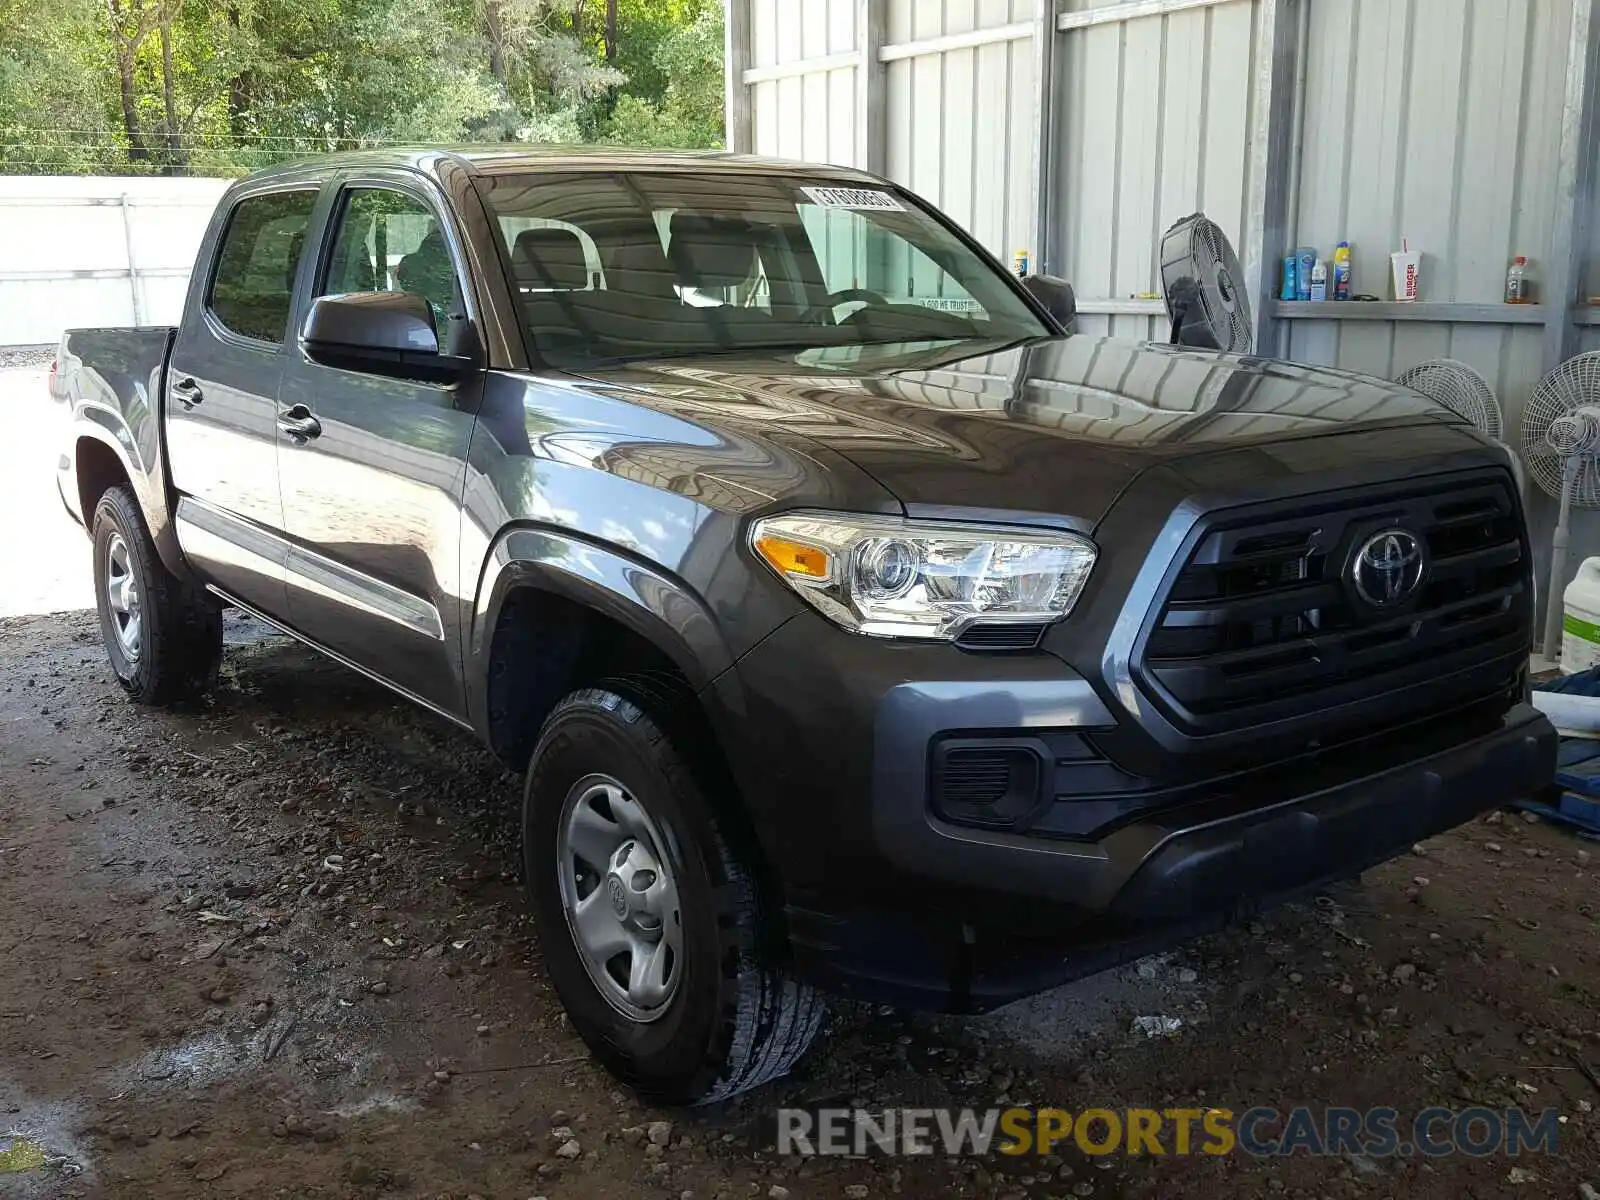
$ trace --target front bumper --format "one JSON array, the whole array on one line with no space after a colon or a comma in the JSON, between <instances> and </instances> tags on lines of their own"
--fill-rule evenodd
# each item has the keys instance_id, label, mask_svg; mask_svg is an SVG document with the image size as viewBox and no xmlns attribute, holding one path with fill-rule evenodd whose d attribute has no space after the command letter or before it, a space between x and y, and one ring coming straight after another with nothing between
<instances>
[{"instance_id":1,"label":"front bumper","mask_svg":"<svg viewBox=\"0 0 1600 1200\"><path fill-rule=\"evenodd\" d=\"M960 827L936 816L929 802L934 745L945 735L1033 735L1109 728L1129 719L1049 653L984 657L944 647L894 645L846 636L800 616L768 639L713 689L712 708L784 896L794 967L808 979L861 998L958 1011L981 1010L1114 965L1384 861L1420 840L1550 784L1557 736L1539 712L1508 698L1486 715L1483 707L1283 763L1226 773L1173 793L1174 802L1132 809L1083 838Z\"/></svg>"}]
</instances>

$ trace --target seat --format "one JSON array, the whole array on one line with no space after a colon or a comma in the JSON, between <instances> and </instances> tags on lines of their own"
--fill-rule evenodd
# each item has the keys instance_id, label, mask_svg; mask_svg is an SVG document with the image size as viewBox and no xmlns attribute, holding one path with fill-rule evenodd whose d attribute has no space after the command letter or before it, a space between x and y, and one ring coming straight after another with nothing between
<instances>
[{"instance_id":1,"label":"seat","mask_svg":"<svg viewBox=\"0 0 1600 1200\"><path fill-rule=\"evenodd\" d=\"M718 291L743 285L751 279L756 263L756 233L749 222L740 218L679 211L672 216L667 254L678 282L685 286L707 291Z\"/></svg>"},{"instance_id":2,"label":"seat","mask_svg":"<svg viewBox=\"0 0 1600 1200\"><path fill-rule=\"evenodd\" d=\"M591 280L589 265L582 241L576 233L568 229L551 227L525 230L516 238L512 255L515 282L519 287L546 290L580 291L589 289Z\"/></svg>"},{"instance_id":3,"label":"seat","mask_svg":"<svg viewBox=\"0 0 1600 1200\"><path fill-rule=\"evenodd\" d=\"M441 232L435 225L425 236L415 250L401 259L397 269L397 278L403 290L420 294L427 299L434 312L437 328L444 329L457 304L455 269Z\"/></svg>"}]
</instances>

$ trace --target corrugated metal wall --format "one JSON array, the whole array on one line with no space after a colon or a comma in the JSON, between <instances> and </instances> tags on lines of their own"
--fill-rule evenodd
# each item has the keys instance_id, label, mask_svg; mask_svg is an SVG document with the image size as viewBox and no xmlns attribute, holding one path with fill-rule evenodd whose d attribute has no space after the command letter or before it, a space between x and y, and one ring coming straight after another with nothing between
<instances>
[{"instance_id":1,"label":"corrugated metal wall","mask_svg":"<svg viewBox=\"0 0 1600 1200\"><path fill-rule=\"evenodd\" d=\"M1389 296L1388 253L1405 239L1422 253L1421 291L1426 301L1493 304L1502 298L1508 261L1516 254L1528 255L1536 277L1547 262L1551 241L1572 0L1337 0L1312 4L1298 241L1326 250L1342 238L1353 243L1355 291ZM1495 384L1512 430L1542 367L1542 325L1299 320L1292 322L1289 356L1389 377L1428 358L1447 356L1470 362Z\"/></svg>"},{"instance_id":2,"label":"corrugated metal wall","mask_svg":"<svg viewBox=\"0 0 1600 1200\"><path fill-rule=\"evenodd\" d=\"M1574 102L1595 92L1593 53L1600 0L1037 0L778 0L731 0L751 5L750 81L755 151L861 165L870 162L862 89L881 69L885 87L881 169L948 210L1003 260L1023 246L1077 289L1082 331L1138 338L1163 338L1156 245L1165 227L1198 207L1220 223L1240 251L1274 262L1298 243L1328 254L1341 238L1354 246L1356 291L1390 298L1388 255L1405 238L1422 253L1422 306L1397 314L1373 308L1330 321L1308 308L1264 303L1269 353L1389 377L1425 359L1449 355L1473 364L1496 386L1514 444L1526 400L1565 337L1567 304L1600 295L1600 223L1595 186L1572 164L1595 158L1595 135ZM1507 265L1515 254L1528 255L1536 282L1571 280L1570 294L1535 293L1546 307L1511 311L1500 304ZM1575 310L1572 348L1600 350L1599 308ZM1600 516L1585 514L1574 524L1575 553L1600 553ZM1536 543L1544 541L1553 505L1535 495ZM873 63L858 51L877 19L882 46ZM763 79L780 62L799 78Z\"/></svg>"},{"instance_id":3,"label":"corrugated metal wall","mask_svg":"<svg viewBox=\"0 0 1600 1200\"><path fill-rule=\"evenodd\" d=\"M1018 26L1009 39L894 59L885 63L889 138L886 153L888 172L945 209L999 255L1029 244L1032 218L1031 161L1036 91L1030 23L1035 13L1033 0L887 0L885 23L889 50L925 40ZM858 67L842 59L858 50L858 0L751 0L750 94L754 147L759 154L863 166L864 149L857 125Z\"/></svg>"},{"instance_id":4,"label":"corrugated metal wall","mask_svg":"<svg viewBox=\"0 0 1600 1200\"><path fill-rule=\"evenodd\" d=\"M1099 301L1125 301L1159 290L1157 247L1161 233L1178 219L1203 208L1242 249L1250 232L1246 201L1250 186L1250 117L1257 64L1254 0L1234 0L1214 6L1093 25L1059 34L1058 68L1062 81L1056 160L1060 166L1053 210L1060 223L1059 258L1052 268L1070 279L1087 308ZM1087 315L1079 321L1084 331L1140 338L1159 336L1160 317Z\"/></svg>"},{"instance_id":5,"label":"corrugated metal wall","mask_svg":"<svg viewBox=\"0 0 1600 1200\"><path fill-rule=\"evenodd\" d=\"M932 200L1003 258L1031 241L1032 203L1031 176L1033 125L1037 94L1031 36L894 60L887 64L888 128L887 173ZM889 46L1015 25L1031 33L1032 0L889 0L887 31Z\"/></svg>"},{"instance_id":6,"label":"corrugated metal wall","mask_svg":"<svg viewBox=\"0 0 1600 1200\"><path fill-rule=\"evenodd\" d=\"M843 66L761 81L750 86L755 143L765 155L859 166L855 101L856 70L853 62ZM760 67L779 67L856 51L856 0L760 0L751 7L751 62Z\"/></svg>"}]
</instances>

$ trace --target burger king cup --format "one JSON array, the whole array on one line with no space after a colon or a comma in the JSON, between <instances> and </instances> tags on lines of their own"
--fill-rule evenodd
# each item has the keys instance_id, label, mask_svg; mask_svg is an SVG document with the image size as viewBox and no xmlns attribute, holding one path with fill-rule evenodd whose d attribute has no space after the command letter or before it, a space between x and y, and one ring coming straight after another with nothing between
<instances>
[{"instance_id":1,"label":"burger king cup","mask_svg":"<svg viewBox=\"0 0 1600 1200\"><path fill-rule=\"evenodd\" d=\"M1394 295L1396 302L1415 302L1418 298L1418 282L1420 267L1420 252L1410 252L1408 242L1403 241L1403 250L1391 254L1393 277Z\"/></svg>"}]
</instances>

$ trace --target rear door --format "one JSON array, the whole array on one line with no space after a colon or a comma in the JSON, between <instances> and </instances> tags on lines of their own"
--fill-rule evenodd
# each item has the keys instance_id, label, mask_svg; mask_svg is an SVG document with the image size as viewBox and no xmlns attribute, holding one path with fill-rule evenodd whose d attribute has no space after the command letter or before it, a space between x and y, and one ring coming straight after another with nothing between
<instances>
[{"instance_id":1,"label":"rear door","mask_svg":"<svg viewBox=\"0 0 1600 1200\"><path fill-rule=\"evenodd\" d=\"M481 372L456 385L401 379L315 363L297 349L289 355L278 397L280 414L286 421L313 418L319 431L311 437L280 434L279 457L284 509L290 540L286 569L291 620L296 629L348 660L448 714L465 711L460 667L458 549L467 453L482 387ZM441 351L457 353L472 310L459 233L430 183L405 171L377 171L346 175L338 181L319 261L304 298L349 292L408 291L424 295L433 310Z\"/></svg>"},{"instance_id":2,"label":"rear door","mask_svg":"<svg viewBox=\"0 0 1600 1200\"><path fill-rule=\"evenodd\" d=\"M288 181L274 180L229 196L219 231L203 246L167 374L166 433L172 483L180 495L174 520L184 554L207 579L237 599L281 620L286 619L284 514L280 496L277 457L277 397L283 373L292 304L300 264L315 257L306 252L320 199L320 180L304 177Z\"/></svg>"}]
</instances>

